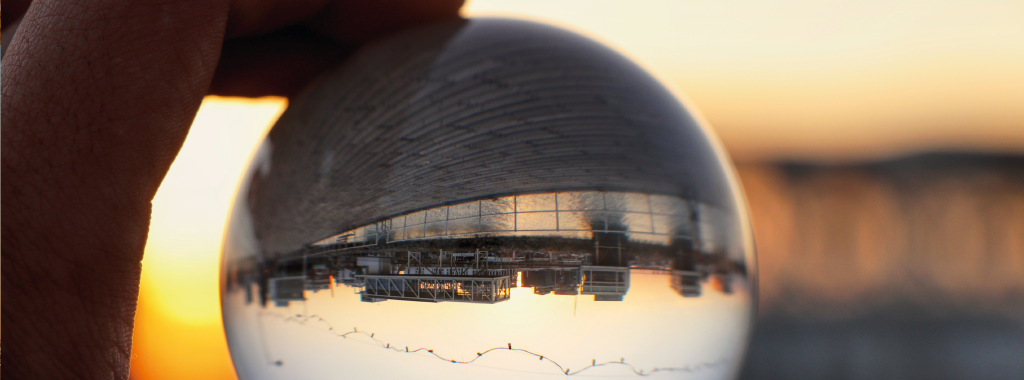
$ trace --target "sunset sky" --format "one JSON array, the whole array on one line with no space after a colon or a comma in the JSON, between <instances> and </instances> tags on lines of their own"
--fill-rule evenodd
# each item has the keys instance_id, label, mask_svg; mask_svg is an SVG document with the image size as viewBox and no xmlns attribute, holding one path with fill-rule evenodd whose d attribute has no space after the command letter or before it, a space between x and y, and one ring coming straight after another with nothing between
<instances>
[{"instance_id":1,"label":"sunset sky","mask_svg":"<svg viewBox=\"0 0 1024 380\"><path fill-rule=\"evenodd\" d=\"M927 2L923 1L776 1L772 2L618 1L515 1L471 1L464 10L465 16L498 15L533 19L566 27L609 44L656 73L666 83L685 94L706 117L734 158L739 160L792 159L825 161L869 159L935 149L1024 153L1024 1ZM220 245L228 210L244 166L257 144L286 103L278 98L254 100L207 98L182 151L154 200L151 230L146 251L131 374L138 379L230 378L234 377L221 328L217 281Z\"/></svg>"},{"instance_id":2,"label":"sunset sky","mask_svg":"<svg viewBox=\"0 0 1024 380\"><path fill-rule=\"evenodd\" d=\"M942 149L973 149L1024 152L1024 16L1024 2L1012 0L950 1L822 1L806 0L701 2L697 1L569 1L507 0L469 2L466 15L503 15L545 21L580 32L616 48L653 71L688 96L705 115L736 159L786 158L817 159L871 158L913 150Z\"/></svg>"}]
</instances>

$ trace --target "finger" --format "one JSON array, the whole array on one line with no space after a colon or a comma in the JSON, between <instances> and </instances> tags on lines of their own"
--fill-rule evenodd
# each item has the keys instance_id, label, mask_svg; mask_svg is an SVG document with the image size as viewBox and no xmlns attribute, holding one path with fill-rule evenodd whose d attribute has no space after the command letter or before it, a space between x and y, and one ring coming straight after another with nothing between
<instances>
[{"instance_id":1,"label":"finger","mask_svg":"<svg viewBox=\"0 0 1024 380\"><path fill-rule=\"evenodd\" d=\"M337 66L360 43L405 27L458 16L462 0L430 1L400 0L331 2L320 0L283 1L279 0L235 0L232 5L226 35L237 37L226 41L210 90L212 94L235 96L290 96L326 69ZM305 28L293 27L280 29L304 19ZM310 33L310 29L320 33Z\"/></svg>"},{"instance_id":2,"label":"finger","mask_svg":"<svg viewBox=\"0 0 1024 380\"><path fill-rule=\"evenodd\" d=\"M458 12L464 0L390 0L356 1L300 0L234 0L231 10L231 18L227 34L228 38L264 33L305 20L317 30L342 42L364 42L372 38L407 26L441 19L458 17Z\"/></svg>"},{"instance_id":3,"label":"finger","mask_svg":"<svg viewBox=\"0 0 1024 380\"><path fill-rule=\"evenodd\" d=\"M308 19L327 8L331 0L233 0L226 35L229 38L267 33Z\"/></svg>"},{"instance_id":4,"label":"finger","mask_svg":"<svg viewBox=\"0 0 1024 380\"><path fill-rule=\"evenodd\" d=\"M326 69L337 65L361 43L378 36L412 25L457 17L462 0L430 1L408 0L326 2L319 0L299 0L295 1L265 0L238 1L233 2L227 35L242 36L229 40L226 44L210 90L210 94L251 97L272 95L290 96ZM284 29L280 27L309 17L313 18L303 22L308 28L294 26ZM310 33L311 29L320 33Z\"/></svg>"},{"instance_id":5,"label":"finger","mask_svg":"<svg viewBox=\"0 0 1024 380\"><path fill-rule=\"evenodd\" d=\"M11 24L4 24L4 27L2 35L0 35L0 57L6 52L7 48L12 40L17 28L20 23L20 18Z\"/></svg>"},{"instance_id":6,"label":"finger","mask_svg":"<svg viewBox=\"0 0 1024 380\"><path fill-rule=\"evenodd\" d=\"M2 161L3 253L2 277L5 298L2 318L8 327L4 343L20 349L10 352L4 372L18 378L127 377L134 309L137 297L140 262L148 227L151 200L177 152L215 73L230 13L239 15L232 27L238 34L264 32L316 13L317 27L342 41L359 42L402 26L456 13L447 2L440 12L432 6L412 5L412 0L353 6L324 6L312 1L302 7L288 8L289 0L269 1L261 8L247 8L246 2L233 8L229 0L36 0L26 11L2 64ZM315 43L298 50L329 63L338 52L319 50ZM302 60L267 60L268 67L296 67ZM254 54L242 42L238 54ZM409 5L414 12L387 7ZM302 78L297 75L281 82L290 84ZM227 61L239 68L245 61Z\"/></svg>"},{"instance_id":7,"label":"finger","mask_svg":"<svg viewBox=\"0 0 1024 380\"><path fill-rule=\"evenodd\" d=\"M19 348L8 352L3 374L18 378L127 378L135 303L152 198L183 140L214 73L230 6L226 0L148 1L96 0L36 0L25 14L2 64L2 150L3 263L2 268L4 344Z\"/></svg>"},{"instance_id":8,"label":"finger","mask_svg":"<svg viewBox=\"0 0 1024 380\"><path fill-rule=\"evenodd\" d=\"M300 27L294 27L265 35L237 39L226 42L210 90L211 94L226 96L256 97L265 96L291 96L325 69L335 66L350 54L357 45L342 43Z\"/></svg>"},{"instance_id":9,"label":"finger","mask_svg":"<svg viewBox=\"0 0 1024 380\"><path fill-rule=\"evenodd\" d=\"M5 0L2 5L7 5L6 10L0 14L0 28L7 33L8 27L14 25L17 20L21 18L28 8L31 3L31 0Z\"/></svg>"},{"instance_id":10,"label":"finger","mask_svg":"<svg viewBox=\"0 0 1024 380\"><path fill-rule=\"evenodd\" d=\"M328 7L311 20L310 25L318 31L341 41L352 42L364 42L377 36L393 32L401 28L437 20L456 18L464 0L440 0L432 1L410 0L380 0L378 1L355 1L330 3Z\"/></svg>"}]
</instances>

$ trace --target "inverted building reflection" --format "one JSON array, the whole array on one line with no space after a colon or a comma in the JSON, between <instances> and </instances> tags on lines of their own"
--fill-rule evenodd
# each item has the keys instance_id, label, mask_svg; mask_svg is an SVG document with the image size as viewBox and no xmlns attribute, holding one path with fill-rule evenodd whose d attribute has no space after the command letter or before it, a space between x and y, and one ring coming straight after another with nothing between
<instances>
[{"instance_id":1,"label":"inverted building reflection","mask_svg":"<svg viewBox=\"0 0 1024 380\"><path fill-rule=\"evenodd\" d=\"M730 294L733 275L745 276L742 252L729 252L724 247L735 247L735 222L724 217L726 212L675 197L630 193L610 193L593 191L518 195L453 204L389 218L312 243L293 254L276 258L252 258L228 264L228 286L246 288L248 302L254 301L253 286L262 305L287 306L290 302L304 300L306 291L317 292L337 286L356 288L363 302L397 301L495 303L509 300L514 287L532 288L535 295L592 296L594 301L622 301L629 291L631 271L655 271L672 276L668 285L683 297L699 297L708 284L718 291Z\"/></svg>"}]
</instances>

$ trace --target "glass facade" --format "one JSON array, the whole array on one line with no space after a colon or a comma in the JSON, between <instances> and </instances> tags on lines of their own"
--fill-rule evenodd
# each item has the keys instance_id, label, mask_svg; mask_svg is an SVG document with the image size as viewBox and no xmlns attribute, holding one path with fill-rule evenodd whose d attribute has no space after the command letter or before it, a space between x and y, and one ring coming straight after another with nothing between
<instances>
[{"instance_id":1,"label":"glass facade","mask_svg":"<svg viewBox=\"0 0 1024 380\"><path fill-rule=\"evenodd\" d=\"M668 245L672 240L681 238L714 245L715 230L724 230L724 213L712 207L670 196L623 192L578 191L515 195L458 203L404 214L350 230L313 243L311 249L341 249L426 239L468 238L486 236L553 236L584 239L591 239L594 232L626 234L630 241Z\"/></svg>"}]
</instances>

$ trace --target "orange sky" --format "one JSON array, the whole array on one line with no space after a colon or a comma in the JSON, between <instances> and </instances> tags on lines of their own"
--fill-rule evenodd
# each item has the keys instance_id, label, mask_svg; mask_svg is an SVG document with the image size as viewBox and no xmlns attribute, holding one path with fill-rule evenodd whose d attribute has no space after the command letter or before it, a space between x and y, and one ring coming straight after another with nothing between
<instances>
[{"instance_id":1,"label":"orange sky","mask_svg":"<svg viewBox=\"0 0 1024 380\"><path fill-rule=\"evenodd\" d=\"M862 159L929 149L985 150L1024 153L1024 16L1024 1L937 2L933 1L788 1L758 2L509 0L505 1L471 1L463 13L469 16L502 14L541 20L569 28L610 44L652 70L666 82L685 93L706 116L734 158L744 160L787 158L822 160ZM243 168L263 134L285 105L282 99L251 100L207 98L181 152L154 201L152 224L146 251L131 373L138 379L233 378L221 327L217 281L220 247L224 222Z\"/></svg>"},{"instance_id":2,"label":"orange sky","mask_svg":"<svg viewBox=\"0 0 1024 380\"><path fill-rule=\"evenodd\" d=\"M184 378L229 379L234 377L221 323L218 283L221 239L228 211L243 170L255 147L284 106L284 100L272 98L251 100L209 97L204 102L181 152L171 168L153 202L153 214L144 258L139 307L137 313L131 369L132 376L139 379L180 379Z\"/></svg>"}]
</instances>

